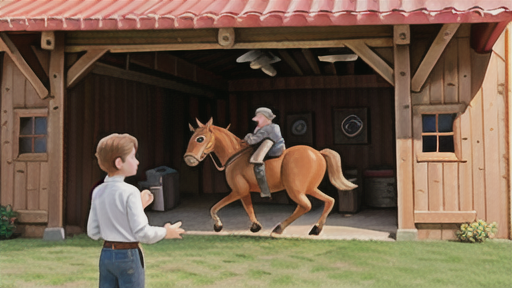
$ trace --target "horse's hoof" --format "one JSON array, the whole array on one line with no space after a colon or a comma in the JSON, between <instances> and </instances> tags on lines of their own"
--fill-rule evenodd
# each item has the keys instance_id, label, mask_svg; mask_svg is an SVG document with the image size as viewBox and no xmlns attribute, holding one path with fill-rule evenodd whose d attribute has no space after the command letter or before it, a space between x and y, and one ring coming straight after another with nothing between
<instances>
[{"instance_id":1,"label":"horse's hoof","mask_svg":"<svg viewBox=\"0 0 512 288\"><path fill-rule=\"evenodd\" d=\"M322 230L322 229L318 227L318 224L316 224L316 226L315 224L309 233L309 235L315 235L315 236L319 235Z\"/></svg>"},{"instance_id":2,"label":"horse's hoof","mask_svg":"<svg viewBox=\"0 0 512 288\"><path fill-rule=\"evenodd\" d=\"M281 224L277 224L279 225L276 225L274 229L273 228L272 233L281 234L283 233L283 230Z\"/></svg>"},{"instance_id":3,"label":"horse's hoof","mask_svg":"<svg viewBox=\"0 0 512 288\"><path fill-rule=\"evenodd\" d=\"M221 225L215 224L214 225L214 231L216 232L220 232L223 228L222 223Z\"/></svg>"},{"instance_id":4,"label":"horse's hoof","mask_svg":"<svg viewBox=\"0 0 512 288\"><path fill-rule=\"evenodd\" d=\"M262 226L258 223L253 223L251 227L250 226L250 231L254 233L255 233L261 230L262 228Z\"/></svg>"}]
</instances>

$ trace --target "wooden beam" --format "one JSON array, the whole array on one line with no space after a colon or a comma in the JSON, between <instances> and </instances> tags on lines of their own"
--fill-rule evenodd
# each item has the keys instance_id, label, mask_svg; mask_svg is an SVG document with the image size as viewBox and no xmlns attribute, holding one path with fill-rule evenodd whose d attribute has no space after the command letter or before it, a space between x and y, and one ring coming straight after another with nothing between
<instances>
[{"instance_id":1,"label":"wooden beam","mask_svg":"<svg viewBox=\"0 0 512 288\"><path fill-rule=\"evenodd\" d=\"M328 89L361 88L386 88L393 87L376 74L371 75L353 75L333 76L329 75L321 76L280 77L276 78L258 78L235 80L229 81L229 92L252 91L286 90L295 89Z\"/></svg>"},{"instance_id":2,"label":"wooden beam","mask_svg":"<svg viewBox=\"0 0 512 288\"><path fill-rule=\"evenodd\" d=\"M419 92L424 84L427 78L437 62L449 42L455 34L457 30L461 23L456 23L454 24L445 24L439 32L421 63L418 69L414 75L411 82L411 87L413 92Z\"/></svg>"},{"instance_id":3,"label":"wooden beam","mask_svg":"<svg viewBox=\"0 0 512 288\"><path fill-rule=\"evenodd\" d=\"M344 44L360 57L387 81L392 85L395 85L395 79L393 73L393 69L381 58L377 54L371 50L365 42L361 40L356 41L352 40L350 41L345 41Z\"/></svg>"},{"instance_id":4,"label":"wooden beam","mask_svg":"<svg viewBox=\"0 0 512 288\"><path fill-rule=\"evenodd\" d=\"M218 44L226 48L232 48L235 42L235 33L234 28L220 28L218 34Z\"/></svg>"},{"instance_id":5,"label":"wooden beam","mask_svg":"<svg viewBox=\"0 0 512 288\"><path fill-rule=\"evenodd\" d=\"M212 98L216 97L214 93L203 89L178 82L173 80L165 79L141 73L133 71L123 69L105 64L101 63L96 63L93 68L91 72L95 74L113 77L143 83L154 86L179 91L190 94Z\"/></svg>"},{"instance_id":6,"label":"wooden beam","mask_svg":"<svg viewBox=\"0 0 512 288\"><path fill-rule=\"evenodd\" d=\"M47 223L48 221L48 213L47 211L39 210L17 210L19 216L17 220L21 223Z\"/></svg>"},{"instance_id":7,"label":"wooden beam","mask_svg":"<svg viewBox=\"0 0 512 288\"><path fill-rule=\"evenodd\" d=\"M460 223L471 222L476 220L476 211L414 211L414 222L417 223Z\"/></svg>"},{"instance_id":8,"label":"wooden beam","mask_svg":"<svg viewBox=\"0 0 512 288\"><path fill-rule=\"evenodd\" d=\"M146 52L165 51L190 50L203 50L226 49L226 48L217 43L172 43L170 44L110 44L92 45L88 44L72 45L66 46L65 52L72 53L87 51L91 49L108 49L112 53ZM345 47L344 43L348 40L319 40L315 41L289 41L273 42L269 41L253 42L236 42L231 49L281 49L304 48L320 48ZM393 38L368 38L370 39L349 40L352 41L361 41L370 47L393 47Z\"/></svg>"},{"instance_id":9,"label":"wooden beam","mask_svg":"<svg viewBox=\"0 0 512 288\"><path fill-rule=\"evenodd\" d=\"M317 59L309 49L302 49L302 53L303 53L308 63L316 75L320 75L321 73L320 68L319 68Z\"/></svg>"},{"instance_id":10,"label":"wooden beam","mask_svg":"<svg viewBox=\"0 0 512 288\"><path fill-rule=\"evenodd\" d=\"M334 63L324 63L324 69L325 73L328 73L332 75L337 75L337 71Z\"/></svg>"},{"instance_id":11,"label":"wooden beam","mask_svg":"<svg viewBox=\"0 0 512 288\"><path fill-rule=\"evenodd\" d=\"M48 51L43 50L33 45L31 46L32 50L38 59L38 60L42 67L47 77L49 76L49 64L50 52Z\"/></svg>"},{"instance_id":12,"label":"wooden beam","mask_svg":"<svg viewBox=\"0 0 512 288\"><path fill-rule=\"evenodd\" d=\"M47 147L49 176L51 179L49 183L48 196L49 201L48 206L48 228L52 228L63 227L63 188L64 182L63 178L64 170L64 104L65 94L64 43L64 32L56 33L55 48L51 51L50 66L50 82L51 100L49 101L48 130L48 134Z\"/></svg>"},{"instance_id":13,"label":"wooden beam","mask_svg":"<svg viewBox=\"0 0 512 288\"><path fill-rule=\"evenodd\" d=\"M283 58L283 59L298 75L302 76L303 74L302 70L301 69L297 63L289 53L285 50L278 50L279 55Z\"/></svg>"},{"instance_id":14,"label":"wooden beam","mask_svg":"<svg viewBox=\"0 0 512 288\"><path fill-rule=\"evenodd\" d=\"M55 47L55 33L52 31L42 31L41 36L41 48L45 50L53 50Z\"/></svg>"},{"instance_id":15,"label":"wooden beam","mask_svg":"<svg viewBox=\"0 0 512 288\"><path fill-rule=\"evenodd\" d=\"M47 89L36 75L31 68L24 59L14 44L5 32L0 32L0 51L4 51L8 54L19 69L22 73L29 81L32 85L38 94L41 99L47 98L49 94Z\"/></svg>"},{"instance_id":16,"label":"wooden beam","mask_svg":"<svg viewBox=\"0 0 512 288\"><path fill-rule=\"evenodd\" d=\"M109 50L103 49L91 49L84 55L68 70L67 77L67 88L71 88L82 79L83 79L92 68L92 64Z\"/></svg>"}]
</instances>

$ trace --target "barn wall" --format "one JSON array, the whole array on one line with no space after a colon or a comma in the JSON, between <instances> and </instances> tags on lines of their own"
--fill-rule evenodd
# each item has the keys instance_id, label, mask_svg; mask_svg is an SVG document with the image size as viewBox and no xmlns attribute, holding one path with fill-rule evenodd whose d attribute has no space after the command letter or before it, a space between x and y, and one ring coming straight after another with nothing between
<instances>
[{"instance_id":1,"label":"barn wall","mask_svg":"<svg viewBox=\"0 0 512 288\"><path fill-rule=\"evenodd\" d=\"M48 164L47 160L33 161L22 161L15 158L13 140L15 130L20 128L15 126L15 120L14 109L47 108L49 101L40 99L33 87L6 53L3 59L1 106L4 112L1 119L2 125L2 132L1 136L2 144L1 175L1 193L0 201L2 205L12 204L14 210L20 213L18 232L22 233L27 237L41 237L48 220L48 190L49 180Z\"/></svg>"},{"instance_id":2,"label":"barn wall","mask_svg":"<svg viewBox=\"0 0 512 288\"><path fill-rule=\"evenodd\" d=\"M412 94L413 105L424 104L443 104L464 103L469 105L464 113L455 122L460 128L458 137L461 141L462 162L422 162L414 161L414 193L415 211L442 212L467 212L476 211L476 218L491 222L496 221L499 227L498 238L508 238L508 166L507 97L505 90L505 56L503 39L497 43L491 56L488 68L482 85L472 92L471 86L474 82L478 82L479 74L486 71L480 67L474 67L478 57L488 57L484 55L477 55L471 50L468 37L458 37L451 40L432 72L422 92ZM416 223L419 239L455 239L454 231L459 227L455 224L433 218L429 223ZM421 139L415 139L414 145L417 152L421 147Z\"/></svg>"},{"instance_id":3,"label":"barn wall","mask_svg":"<svg viewBox=\"0 0 512 288\"><path fill-rule=\"evenodd\" d=\"M66 106L66 168L65 193L66 197L65 216L68 231L79 231L85 227L90 204L91 187L105 176L99 168L94 154L97 144L101 138L112 133L129 133L138 139L139 147L138 152L139 168L136 176L127 178L127 182L136 185L138 181L146 180L145 171L163 165L179 170L181 177L189 177L181 182L185 185L190 182L196 183L196 187L183 187L183 190L192 189L197 190L201 167L195 168L184 167L182 158L191 135L187 122L193 123L195 117L208 117L212 115L213 102L140 83L112 77L90 74L74 88L68 91Z\"/></svg>"},{"instance_id":4,"label":"barn wall","mask_svg":"<svg viewBox=\"0 0 512 288\"><path fill-rule=\"evenodd\" d=\"M255 125L251 120L254 116L254 112L258 107L265 106L271 108L277 116L273 121L280 125L285 141L290 140L290 134L287 130L287 115L292 115L306 113L312 113L313 123L313 147L317 149L329 148L338 152L341 157L343 168L357 168L360 174L364 169L387 166L392 170L395 166L394 119L394 88L353 88L350 89L287 90L233 93L230 97L231 130L238 136L242 138L249 132L254 131ZM334 110L342 108L353 108L355 107L367 107L369 119L369 142L365 144L335 144L334 133ZM288 141L287 146L294 143Z\"/></svg>"}]
</instances>

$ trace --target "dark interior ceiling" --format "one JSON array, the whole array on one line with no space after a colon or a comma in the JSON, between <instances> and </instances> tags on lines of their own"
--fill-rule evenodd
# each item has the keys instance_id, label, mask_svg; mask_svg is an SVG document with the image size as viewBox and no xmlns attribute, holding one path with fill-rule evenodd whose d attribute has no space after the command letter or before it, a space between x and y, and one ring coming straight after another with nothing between
<instances>
[{"instance_id":1,"label":"dark interior ceiling","mask_svg":"<svg viewBox=\"0 0 512 288\"><path fill-rule=\"evenodd\" d=\"M323 48L321 49L269 49L261 51L270 52L282 60L272 65L278 73L275 77L282 77L334 75L373 74L373 70L363 61L359 57L356 61L344 62L338 62L332 63L319 61L317 56L337 54L353 54L348 48ZM174 51L170 53L180 58L223 77L228 80L255 78L266 78L271 77L259 69L251 69L249 62L237 63L236 59L250 50L208 50L206 51ZM312 65L310 61L316 62Z\"/></svg>"},{"instance_id":2,"label":"dark interior ceiling","mask_svg":"<svg viewBox=\"0 0 512 288\"><path fill-rule=\"evenodd\" d=\"M319 61L318 56L328 55L349 54L353 54L353 52L347 48L326 48L304 49L262 49L259 51L269 52L281 59L280 61L272 64L277 73L274 77L286 77L336 75L340 76L345 75L360 75L375 74L374 70L359 58L354 61L332 63ZM264 73L261 69L251 69L250 62L236 63L238 58L251 50L225 49L227 50L198 50L178 51L158 52L161 53L167 53L203 69L222 77L226 80L232 80L258 78L274 78ZM100 62L125 68L127 60L127 54L123 53L107 53L100 60ZM152 72L135 64L130 63L130 70L138 71L157 76L164 76L156 71ZM143 53L152 53L150 52L140 52Z\"/></svg>"}]
</instances>

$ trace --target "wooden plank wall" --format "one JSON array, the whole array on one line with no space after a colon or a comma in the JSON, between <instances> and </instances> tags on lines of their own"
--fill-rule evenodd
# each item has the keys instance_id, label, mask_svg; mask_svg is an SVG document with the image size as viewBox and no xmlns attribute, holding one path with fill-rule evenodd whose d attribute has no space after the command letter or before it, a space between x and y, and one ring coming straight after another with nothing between
<instances>
[{"instance_id":1,"label":"wooden plank wall","mask_svg":"<svg viewBox=\"0 0 512 288\"><path fill-rule=\"evenodd\" d=\"M255 126L251 120L254 116L254 112L258 107L263 106L271 108L277 116L273 121L280 125L284 137L286 142L286 115L312 112L313 116L313 128L314 147L318 149L329 148L338 152L341 157L343 168L357 168L360 174L365 169L386 166L393 170L395 166L394 105L394 88L352 88L350 89L332 89L286 90L250 92L239 92L230 94L230 101L231 131L240 138L253 131ZM333 109L350 107L368 107L369 121L369 130L370 144L342 145L334 143L334 118Z\"/></svg>"},{"instance_id":2,"label":"wooden plank wall","mask_svg":"<svg viewBox=\"0 0 512 288\"><path fill-rule=\"evenodd\" d=\"M181 169L183 162L182 158L191 135L187 123L195 123L195 116L203 120L212 116L210 107L214 101L206 100L135 82L111 77L90 74L75 87L68 91L66 106L66 149L65 153L66 163L65 193L66 197L65 216L67 225L81 228L85 228L90 205L91 187L105 176L99 168L94 154L97 144L101 138L112 133L128 133L136 137L139 143L138 158L140 163L137 175L126 179L130 183L136 185L138 181L146 180L145 171L163 165L179 170L180 176L197 177L192 181L199 182L198 175L201 168L188 168L187 172L194 175L182 175Z\"/></svg>"},{"instance_id":3,"label":"wooden plank wall","mask_svg":"<svg viewBox=\"0 0 512 288\"><path fill-rule=\"evenodd\" d=\"M48 192L49 178L47 166L47 162L41 162L37 161L33 162L19 161L14 160L12 141L14 131L13 125L14 119L13 110L23 108L48 108L48 100L41 100L30 83L16 66L12 60L5 54L3 60L2 85L2 109L8 113L2 113L2 121L3 125L1 138L2 142L1 177L1 194L0 201L2 205L13 205L14 210L37 210L48 211Z\"/></svg>"},{"instance_id":4,"label":"wooden plank wall","mask_svg":"<svg viewBox=\"0 0 512 288\"><path fill-rule=\"evenodd\" d=\"M490 222L497 221L500 228L497 237L508 238L508 175L507 120L506 109L507 97L505 91L505 55L501 48L504 44L503 39L497 43L489 64L482 87L471 96L472 71L471 67L472 53L469 43L469 34L460 30L456 37L451 40L435 67L421 92L412 94L414 104L437 104L470 103L464 114L456 119L460 128L460 139L462 139L462 157L466 162L414 162L414 183L415 211L476 211L477 218ZM454 239L455 224L426 223L428 224L417 224L419 239ZM415 152L421 151L421 139L415 139Z\"/></svg>"}]
</instances>

